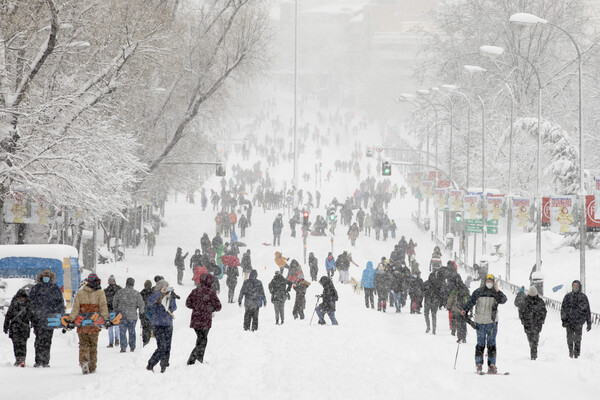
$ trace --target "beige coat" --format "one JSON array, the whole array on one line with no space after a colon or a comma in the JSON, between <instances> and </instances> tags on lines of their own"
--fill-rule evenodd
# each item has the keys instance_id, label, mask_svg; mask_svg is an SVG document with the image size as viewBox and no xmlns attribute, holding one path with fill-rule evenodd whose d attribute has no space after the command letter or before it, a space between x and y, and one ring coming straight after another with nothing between
<instances>
[{"instance_id":1,"label":"beige coat","mask_svg":"<svg viewBox=\"0 0 600 400\"><path fill-rule=\"evenodd\" d=\"M72 310L69 318L72 323L80 313L89 313L98 312L103 317L105 321L109 321L109 312L107 306L107 302L105 294L102 289L94 290L85 285L83 288L78 291L73 302ZM99 332L100 328L92 326L85 327L77 327L77 333L86 333Z\"/></svg>"}]
</instances>

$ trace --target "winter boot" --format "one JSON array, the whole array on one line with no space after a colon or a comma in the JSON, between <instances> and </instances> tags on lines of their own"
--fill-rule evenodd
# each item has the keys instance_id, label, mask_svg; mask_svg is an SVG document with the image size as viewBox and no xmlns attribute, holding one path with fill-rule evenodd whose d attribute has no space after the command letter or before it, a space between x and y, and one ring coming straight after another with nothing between
<instances>
[{"instance_id":1,"label":"winter boot","mask_svg":"<svg viewBox=\"0 0 600 400\"><path fill-rule=\"evenodd\" d=\"M87 375L85 374L89 374L89 364L86 362L85 362L81 364L82 374Z\"/></svg>"},{"instance_id":2,"label":"winter boot","mask_svg":"<svg viewBox=\"0 0 600 400\"><path fill-rule=\"evenodd\" d=\"M114 345L117 346L121 345L120 344L119 340L117 339L115 339Z\"/></svg>"},{"instance_id":3,"label":"winter boot","mask_svg":"<svg viewBox=\"0 0 600 400\"><path fill-rule=\"evenodd\" d=\"M497 374L497 369L495 365L493 364L489 364L488 367L488 374Z\"/></svg>"},{"instance_id":4,"label":"winter boot","mask_svg":"<svg viewBox=\"0 0 600 400\"><path fill-rule=\"evenodd\" d=\"M482 372L482 364L477 364L476 367L476 372L481 374Z\"/></svg>"},{"instance_id":5,"label":"winter boot","mask_svg":"<svg viewBox=\"0 0 600 400\"><path fill-rule=\"evenodd\" d=\"M113 344L112 343L108 345L107 348L113 348Z\"/></svg>"}]
</instances>

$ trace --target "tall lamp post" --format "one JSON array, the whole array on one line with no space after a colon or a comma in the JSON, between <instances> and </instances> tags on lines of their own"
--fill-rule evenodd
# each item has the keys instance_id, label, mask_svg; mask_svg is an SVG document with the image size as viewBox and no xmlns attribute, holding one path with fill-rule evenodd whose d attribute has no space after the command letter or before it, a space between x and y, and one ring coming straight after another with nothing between
<instances>
[{"instance_id":1,"label":"tall lamp post","mask_svg":"<svg viewBox=\"0 0 600 400\"><path fill-rule=\"evenodd\" d=\"M579 194L581 197L580 204L581 208L580 227L580 280L583 293L585 288L585 260L586 228L586 218L585 195L586 194L584 182L584 160L583 137L582 114L582 63L580 47L571 34L561 27L546 20L529 13L515 13L510 18L510 23L514 25L527 26L534 26L539 24L551 26L561 31L570 39L574 46L577 54L578 68L578 119L579 141L579 162L580 184L580 190Z\"/></svg>"},{"instance_id":2,"label":"tall lamp post","mask_svg":"<svg viewBox=\"0 0 600 400\"><path fill-rule=\"evenodd\" d=\"M540 191L541 179L541 100L542 88L541 81L538 70L532 62L526 57L518 53L512 52L510 53L524 60L532 69L537 79L538 85L537 132L537 170L536 193L535 200L537 213L536 218L536 271L541 271L541 234L542 212ZM503 48L496 46L480 46L480 52L482 55L495 56L501 56L504 52Z\"/></svg>"}]
</instances>

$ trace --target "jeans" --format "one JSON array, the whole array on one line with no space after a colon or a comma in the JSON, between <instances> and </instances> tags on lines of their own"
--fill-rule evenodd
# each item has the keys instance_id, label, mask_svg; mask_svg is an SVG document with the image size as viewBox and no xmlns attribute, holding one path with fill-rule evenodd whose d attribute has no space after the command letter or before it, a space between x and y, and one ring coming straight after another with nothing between
<instances>
[{"instance_id":1,"label":"jeans","mask_svg":"<svg viewBox=\"0 0 600 400\"><path fill-rule=\"evenodd\" d=\"M400 310L402 306L402 292L400 291L391 291L391 292L393 295L394 305L397 310Z\"/></svg>"},{"instance_id":2,"label":"jeans","mask_svg":"<svg viewBox=\"0 0 600 400\"><path fill-rule=\"evenodd\" d=\"M477 341L475 357L476 365L483 364L483 354L486 344L488 349L488 365L496 365L496 337L498 329L498 322L487 324L477 324Z\"/></svg>"},{"instance_id":3,"label":"jeans","mask_svg":"<svg viewBox=\"0 0 600 400\"><path fill-rule=\"evenodd\" d=\"M203 360L207 343L207 338L209 329L194 329L197 335L196 345L192 351L187 362L189 364L193 364L196 360L203 364Z\"/></svg>"},{"instance_id":4,"label":"jeans","mask_svg":"<svg viewBox=\"0 0 600 400\"><path fill-rule=\"evenodd\" d=\"M326 270L328 278L332 278L334 274L335 270L333 269L328 269Z\"/></svg>"},{"instance_id":5,"label":"jeans","mask_svg":"<svg viewBox=\"0 0 600 400\"><path fill-rule=\"evenodd\" d=\"M153 367L160 362L161 367L168 367L169 363L173 330L173 326L164 326L154 325L153 328L157 343L157 348L150 358L148 362L148 366Z\"/></svg>"},{"instance_id":6,"label":"jeans","mask_svg":"<svg viewBox=\"0 0 600 400\"><path fill-rule=\"evenodd\" d=\"M322 311L323 305L321 304L319 305L318 305L315 311L319 319L319 323L321 324L325 324L324 315L323 309ZM327 314L329 317L331 321L332 325L338 325L338 323L335 317L335 311L328 311Z\"/></svg>"},{"instance_id":7,"label":"jeans","mask_svg":"<svg viewBox=\"0 0 600 400\"><path fill-rule=\"evenodd\" d=\"M274 233L273 246L278 246L280 245L280 241L281 233Z\"/></svg>"},{"instance_id":8,"label":"jeans","mask_svg":"<svg viewBox=\"0 0 600 400\"><path fill-rule=\"evenodd\" d=\"M118 341L120 336L119 325L114 325L108 328L109 343L111 346L114 342L116 338Z\"/></svg>"},{"instance_id":9,"label":"jeans","mask_svg":"<svg viewBox=\"0 0 600 400\"><path fill-rule=\"evenodd\" d=\"M177 283L181 285L184 273L184 269L178 268L177 269Z\"/></svg>"},{"instance_id":10,"label":"jeans","mask_svg":"<svg viewBox=\"0 0 600 400\"><path fill-rule=\"evenodd\" d=\"M374 308L374 289L372 288L364 288L365 298L365 303L367 308Z\"/></svg>"},{"instance_id":11,"label":"jeans","mask_svg":"<svg viewBox=\"0 0 600 400\"><path fill-rule=\"evenodd\" d=\"M131 351L135 350L136 344L136 336L135 327L138 319L128 320L122 319L119 325L121 327L119 331L120 335L120 346L122 350L127 348L127 334L129 331L129 346Z\"/></svg>"}]
</instances>

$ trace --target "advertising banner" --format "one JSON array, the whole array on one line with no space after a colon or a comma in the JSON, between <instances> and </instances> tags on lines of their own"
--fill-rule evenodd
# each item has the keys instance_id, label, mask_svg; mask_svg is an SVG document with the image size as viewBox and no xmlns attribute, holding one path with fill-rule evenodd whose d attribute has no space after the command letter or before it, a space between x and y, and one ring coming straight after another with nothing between
<instances>
[{"instance_id":1,"label":"advertising banner","mask_svg":"<svg viewBox=\"0 0 600 400\"><path fill-rule=\"evenodd\" d=\"M504 202L505 200L504 195L488 195L486 200L487 204L486 228L488 233L493 234L497 234L500 217L503 213Z\"/></svg>"},{"instance_id":2,"label":"advertising banner","mask_svg":"<svg viewBox=\"0 0 600 400\"><path fill-rule=\"evenodd\" d=\"M464 192L461 190L449 190L449 207L450 211L463 211L463 198Z\"/></svg>"},{"instance_id":3,"label":"advertising banner","mask_svg":"<svg viewBox=\"0 0 600 400\"><path fill-rule=\"evenodd\" d=\"M435 198L435 206L438 210L443 211L448 211L448 190L445 188L435 188L434 192Z\"/></svg>"},{"instance_id":4,"label":"advertising banner","mask_svg":"<svg viewBox=\"0 0 600 400\"><path fill-rule=\"evenodd\" d=\"M532 219L532 214L531 216L530 210L532 203L532 199L528 198L514 197L511 205L513 218L520 228L525 228Z\"/></svg>"},{"instance_id":5,"label":"advertising banner","mask_svg":"<svg viewBox=\"0 0 600 400\"><path fill-rule=\"evenodd\" d=\"M431 199L433 196L434 181L423 181L422 184L423 191L424 197L427 199Z\"/></svg>"},{"instance_id":6,"label":"advertising banner","mask_svg":"<svg viewBox=\"0 0 600 400\"><path fill-rule=\"evenodd\" d=\"M565 233L576 232L577 228L573 223L573 209L575 202L575 196L550 196L550 218L551 222L550 227L553 232Z\"/></svg>"}]
</instances>

